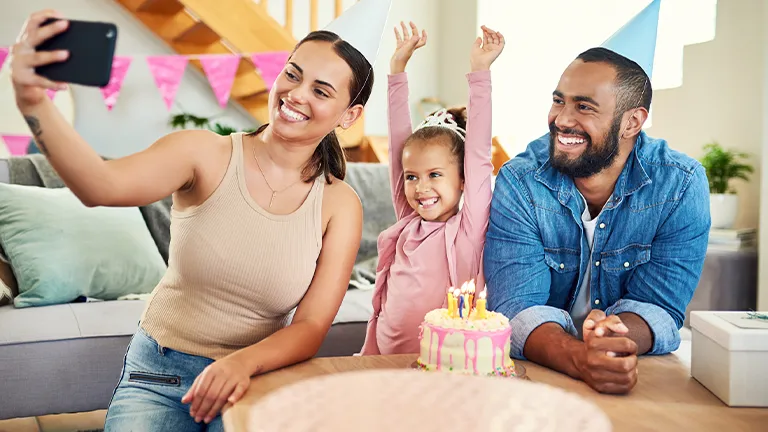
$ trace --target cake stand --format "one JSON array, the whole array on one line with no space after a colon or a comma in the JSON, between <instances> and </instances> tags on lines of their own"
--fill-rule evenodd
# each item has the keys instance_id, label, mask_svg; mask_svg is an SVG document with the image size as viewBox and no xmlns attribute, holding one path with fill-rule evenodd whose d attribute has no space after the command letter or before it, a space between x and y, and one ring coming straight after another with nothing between
<instances>
[{"instance_id":1,"label":"cake stand","mask_svg":"<svg viewBox=\"0 0 768 432\"><path fill-rule=\"evenodd\" d=\"M505 376L497 376L503 378L515 378L527 380L531 380L527 375L526 368L522 364L515 362L515 375ZM422 370L417 361L415 361L409 366L413 369ZM431 371L428 373L440 373L443 371ZM451 371L446 373L452 373Z\"/></svg>"}]
</instances>

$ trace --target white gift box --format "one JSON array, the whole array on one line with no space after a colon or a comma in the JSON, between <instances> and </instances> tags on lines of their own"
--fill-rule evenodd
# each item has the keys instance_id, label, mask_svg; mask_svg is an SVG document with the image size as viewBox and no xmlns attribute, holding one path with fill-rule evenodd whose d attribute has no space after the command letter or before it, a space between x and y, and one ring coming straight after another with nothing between
<instances>
[{"instance_id":1,"label":"white gift box","mask_svg":"<svg viewBox=\"0 0 768 432\"><path fill-rule=\"evenodd\" d=\"M692 331L691 375L698 381L729 406L752 407L768 407L768 320L750 319L747 312L692 311L690 320Z\"/></svg>"}]
</instances>

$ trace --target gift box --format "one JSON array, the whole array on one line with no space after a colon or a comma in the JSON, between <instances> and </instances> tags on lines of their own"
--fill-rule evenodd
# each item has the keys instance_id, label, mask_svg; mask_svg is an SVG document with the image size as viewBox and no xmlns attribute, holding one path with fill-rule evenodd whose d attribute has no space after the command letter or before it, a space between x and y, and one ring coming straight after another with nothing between
<instances>
[{"instance_id":1,"label":"gift box","mask_svg":"<svg viewBox=\"0 0 768 432\"><path fill-rule=\"evenodd\" d=\"M730 406L749 407L768 407L768 320L758 318L757 314L745 312L692 311L690 319L692 332L691 353L691 375L726 404Z\"/></svg>"}]
</instances>

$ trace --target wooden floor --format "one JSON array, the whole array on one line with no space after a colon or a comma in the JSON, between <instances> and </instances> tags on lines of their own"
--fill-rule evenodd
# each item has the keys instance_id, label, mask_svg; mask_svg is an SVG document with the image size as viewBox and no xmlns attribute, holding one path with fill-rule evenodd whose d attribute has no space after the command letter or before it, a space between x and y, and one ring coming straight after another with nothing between
<instances>
[{"instance_id":1,"label":"wooden floor","mask_svg":"<svg viewBox=\"0 0 768 432\"><path fill-rule=\"evenodd\" d=\"M0 432L85 432L103 429L106 414L106 410L101 410L92 412L54 415L6 420L0 420Z\"/></svg>"}]
</instances>

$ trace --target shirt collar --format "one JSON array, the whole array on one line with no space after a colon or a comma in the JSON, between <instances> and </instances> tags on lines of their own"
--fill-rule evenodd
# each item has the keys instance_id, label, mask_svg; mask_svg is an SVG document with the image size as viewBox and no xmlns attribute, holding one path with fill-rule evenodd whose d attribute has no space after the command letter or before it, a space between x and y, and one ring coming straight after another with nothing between
<instances>
[{"instance_id":1,"label":"shirt collar","mask_svg":"<svg viewBox=\"0 0 768 432\"><path fill-rule=\"evenodd\" d=\"M625 197L633 194L652 181L645 170L641 157L645 146L649 140L645 132L641 130L634 147L617 181L613 195L606 204L606 208L616 205ZM543 164L536 171L534 178L558 195L558 199L564 206L574 193L575 185L572 178L563 174L552 166L548 157ZM550 141L547 139L547 147Z\"/></svg>"}]
</instances>

